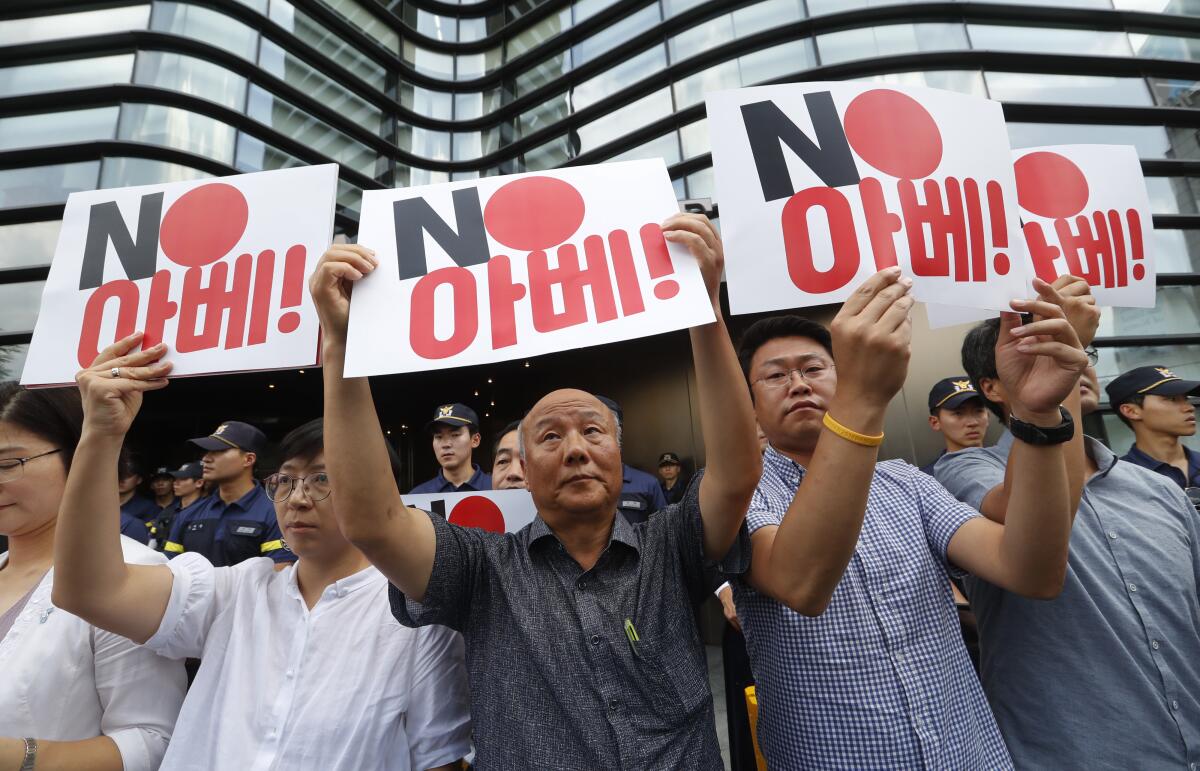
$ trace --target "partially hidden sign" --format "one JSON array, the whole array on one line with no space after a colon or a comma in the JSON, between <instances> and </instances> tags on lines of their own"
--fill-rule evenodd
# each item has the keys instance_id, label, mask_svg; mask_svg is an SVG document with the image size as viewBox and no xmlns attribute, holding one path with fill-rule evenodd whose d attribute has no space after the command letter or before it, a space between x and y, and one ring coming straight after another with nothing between
<instances>
[{"instance_id":1,"label":"partially hidden sign","mask_svg":"<svg viewBox=\"0 0 1200 771\"><path fill-rule=\"evenodd\" d=\"M898 265L914 280L913 295L918 300L1006 310L1009 300L1023 295L1027 277L1008 139L1000 104L985 99L933 89L816 82L721 91L706 95L732 309L737 314L841 302L864 280L882 268Z\"/></svg>"},{"instance_id":2,"label":"partially hidden sign","mask_svg":"<svg viewBox=\"0 0 1200 771\"><path fill-rule=\"evenodd\" d=\"M679 208L663 161L651 160L596 165L396 190L364 192L358 242L375 250L380 267L353 288L345 369L347 377L418 371L494 362L652 335L711 322L714 317L697 263L686 248L666 243L659 225Z\"/></svg>"},{"instance_id":3,"label":"partially hidden sign","mask_svg":"<svg viewBox=\"0 0 1200 771\"><path fill-rule=\"evenodd\" d=\"M406 505L435 513L444 517L452 524L500 533L517 531L533 521L537 513L530 493L524 490L491 491L402 495L402 499Z\"/></svg>"},{"instance_id":4,"label":"partially hidden sign","mask_svg":"<svg viewBox=\"0 0 1200 771\"><path fill-rule=\"evenodd\" d=\"M1016 150L1013 154L1017 188L1024 233L1033 273L1048 283L1065 273L1086 279L1099 306L1154 307L1156 274L1153 256L1147 252L1151 243L1152 217L1145 183L1136 149L1130 146L1096 145L1063 145Z\"/></svg>"},{"instance_id":5,"label":"partially hidden sign","mask_svg":"<svg viewBox=\"0 0 1200 771\"><path fill-rule=\"evenodd\" d=\"M337 166L330 164L204 180L73 193L68 200L22 379L24 385L70 384L79 368L91 366L100 349L135 331L145 330L145 347L164 340L169 346L174 376L312 366L318 359L319 324L304 282L332 238Z\"/></svg>"}]
</instances>

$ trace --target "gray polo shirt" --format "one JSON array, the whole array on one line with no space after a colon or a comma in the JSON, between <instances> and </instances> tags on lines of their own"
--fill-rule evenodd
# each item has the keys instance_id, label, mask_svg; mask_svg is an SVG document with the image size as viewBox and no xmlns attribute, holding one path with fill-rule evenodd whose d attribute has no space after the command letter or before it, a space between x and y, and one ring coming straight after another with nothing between
<instances>
[{"instance_id":1,"label":"gray polo shirt","mask_svg":"<svg viewBox=\"0 0 1200 771\"><path fill-rule=\"evenodd\" d=\"M465 635L477 769L722 769L705 656L694 618L695 608L707 597L698 483L693 482L681 502L634 526L615 513L609 543L593 568L584 572L541 518L512 535L455 526L431 514L437 541L434 566L423 603L411 602L391 586L392 613L405 626L444 624ZM749 537L744 527L720 568L737 575L749 567ZM624 630L627 618L641 640L632 644Z\"/></svg>"},{"instance_id":2,"label":"gray polo shirt","mask_svg":"<svg viewBox=\"0 0 1200 771\"><path fill-rule=\"evenodd\" d=\"M1050 601L1029 600L973 577L966 578L967 592L978 620L981 643L981 680L1017 768L1160 769L1200 770L1200 518L1177 486L1156 473L1119 459L1098 441L1086 438L1088 451L1100 469L1087 482L1072 530L1067 577L1060 597ZM942 457L934 468L935 477L960 500L978 509L988 491L1002 482L1013 437L1007 432L995 447L968 449Z\"/></svg>"}]
</instances>

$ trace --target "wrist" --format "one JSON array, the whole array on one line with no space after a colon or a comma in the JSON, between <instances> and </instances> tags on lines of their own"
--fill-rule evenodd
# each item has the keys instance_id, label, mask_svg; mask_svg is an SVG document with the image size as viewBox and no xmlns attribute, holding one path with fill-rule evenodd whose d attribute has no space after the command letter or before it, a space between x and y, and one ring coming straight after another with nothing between
<instances>
[{"instance_id":1,"label":"wrist","mask_svg":"<svg viewBox=\"0 0 1200 771\"><path fill-rule=\"evenodd\" d=\"M90 449L102 451L114 450L119 453L124 441L126 432L102 428L85 422L76 451Z\"/></svg>"},{"instance_id":2,"label":"wrist","mask_svg":"<svg viewBox=\"0 0 1200 771\"><path fill-rule=\"evenodd\" d=\"M878 404L869 399L851 397L844 398L839 394L831 403L827 411L837 422L850 429L861 434L874 435L882 433L886 415L887 404Z\"/></svg>"},{"instance_id":3,"label":"wrist","mask_svg":"<svg viewBox=\"0 0 1200 771\"><path fill-rule=\"evenodd\" d=\"M1011 412L1011 417L1031 425L1041 428L1052 428L1060 425L1063 421L1058 407L1046 410L1033 410L1020 405L1014 405Z\"/></svg>"}]
</instances>

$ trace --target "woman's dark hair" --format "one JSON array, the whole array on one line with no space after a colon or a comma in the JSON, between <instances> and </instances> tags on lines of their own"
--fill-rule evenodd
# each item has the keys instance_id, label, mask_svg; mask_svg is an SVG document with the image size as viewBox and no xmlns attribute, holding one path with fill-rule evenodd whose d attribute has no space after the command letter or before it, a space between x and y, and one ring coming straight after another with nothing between
<instances>
[{"instance_id":1,"label":"woman's dark hair","mask_svg":"<svg viewBox=\"0 0 1200 771\"><path fill-rule=\"evenodd\" d=\"M279 456L281 464L291 459L298 459L306 462L310 461L323 451L323 419L316 418L292 430L281 441L279 447ZM391 445L385 441L393 478L399 483L400 471L400 458Z\"/></svg>"},{"instance_id":2,"label":"woman's dark hair","mask_svg":"<svg viewBox=\"0 0 1200 771\"><path fill-rule=\"evenodd\" d=\"M82 432L83 412L80 394L77 388L72 387L27 389L12 381L0 382L0 420L21 428L45 440L61 451L59 455L66 471L70 470L71 462Z\"/></svg>"}]
</instances>

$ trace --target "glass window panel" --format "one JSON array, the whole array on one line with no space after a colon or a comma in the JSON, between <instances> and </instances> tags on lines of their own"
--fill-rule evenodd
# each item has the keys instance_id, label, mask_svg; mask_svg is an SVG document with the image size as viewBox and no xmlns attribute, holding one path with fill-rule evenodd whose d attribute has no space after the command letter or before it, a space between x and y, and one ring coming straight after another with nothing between
<instances>
[{"instance_id":1,"label":"glass window panel","mask_svg":"<svg viewBox=\"0 0 1200 771\"><path fill-rule=\"evenodd\" d=\"M301 143L316 152L333 159L367 176L374 177L377 172L378 153L291 104L256 86L251 86L247 112L250 117Z\"/></svg>"},{"instance_id":2,"label":"glass window panel","mask_svg":"<svg viewBox=\"0 0 1200 771\"><path fill-rule=\"evenodd\" d=\"M640 33L655 26L661 19L660 9L657 3L652 3L640 10L628 15L585 39L580 43L572 47L572 61L575 68L609 51Z\"/></svg>"},{"instance_id":3,"label":"glass window panel","mask_svg":"<svg viewBox=\"0 0 1200 771\"><path fill-rule=\"evenodd\" d=\"M411 167L410 174L410 185L415 186L445 183L449 181L449 173L445 171L433 170L416 167Z\"/></svg>"},{"instance_id":4,"label":"glass window panel","mask_svg":"<svg viewBox=\"0 0 1200 771\"><path fill-rule=\"evenodd\" d=\"M730 60L718 64L684 78L673 85L677 111L681 110L703 101L706 92L740 87L742 83L737 60Z\"/></svg>"},{"instance_id":5,"label":"glass window panel","mask_svg":"<svg viewBox=\"0 0 1200 771\"><path fill-rule=\"evenodd\" d=\"M570 71L571 67L569 53L563 52L543 60L518 74L515 81L517 97L523 96L547 84L557 80Z\"/></svg>"},{"instance_id":6,"label":"glass window panel","mask_svg":"<svg viewBox=\"0 0 1200 771\"><path fill-rule=\"evenodd\" d=\"M262 68L349 119L373 132L380 132L382 114L379 109L272 42L263 39L259 63Z\"/></svg>"},{"instance_id":7,"label":"glass window panel","mask_svg":"<svg viewBox=\"0 0 1200 771\"><path fill-rule=\"evenodd\" d=\"M0 45L22 44L84 36L90 36L146 28L149 22L150 5L135 5L125 7L38 16L0 21Z\"/></svg>"},{"instance_id":8,"label":"glass window panel","mask_svg":"<svg viewBox=\"0 0 1200 771\"><path fill-rule=\"evenodd\" d=\"M1156 102L1163 106L1192 108L1200 105L1200 100L1197 95L1200 90L1200 82L1193 80L1184 80L1157 78L1149 78L1149 84Z\"/></svg>"},{"instance_id":9,"label":"glass window panel","mask_svg":"<svg viewBox=\"0 0 1200 771\"><path fill-rule=\"evenodd\" d=\"M1170 286L1156 289L1156 306L1152 308L1106 308L1101 317L1097 336L1105 337L1134 335L1141 336L1172 334L1194 334L1200 326L1200 287Z\"/></svg>"},{"instance_id":10,"label":"glass window panel","mask_svg":"<svg viewBox=\"0 0 1200 771\"><path fill-rule=\"evenodd\" d=\"M419 157L431 160L447 161L451 160L451 141L449 132L431 130L421 127L413 126L412 131L412 139L411 152Z\"/></svg>"},{"instance_id":11,"label":"glass window panel","mask_svg":"<svg viewBox=\"0 0 1200 771\"><path fill-rule=\"evenodd\" d=\"M133 53L112 56L22 65L0 68L0 96L12 96L47 91L65 90L117 83L128 83L131 77L134 59Z\"/></svg>"},{"instance_id":12,"label":"glass window panel","mask_svg":"<svg viewBox=\"0 0 1200 771\"><path fill-rule=\"evenodd\" d=\"M63 203L71 192L97 189L100 161L81 162L26 168L0 169L0 207L11 207Z\"/></svg>"},{"instance_id":13,"label":"glass window panel","mask_svg":"<svg viewBox=\"0 0 1200 771\"><path fill-rule=\"evenodd\" d=\"M155 51L140 51L137 56L134 79L138 83L166 88L202 97L239 111L244 110L246 82L245 78L213 63L197 58L175 53Z\"/></svg>"},{"instance_id":14,"label":"glass window panel","mask_svg":"<svg viewBox=\"0 0 1200 771\"><path fill-rule=\"evenodd\" d=\"M671 99L669 90L664 88L635 101L577 129L580 154L588 152L613 140L631 131L671 114Z\"/></svg>"},{"instance_id":15,"label":"glass window panel","mask_svg":"<svg viewBox=\"0 0 1200 771\"><path fill-rule=\"evenodd\" d=\"M800 40L795 40L756 51L739 57L737 61L742 85L750 85L789 76L815 66L816 62L813 41L807 38Z\"/></svg>"},{"instance_id":16,"label":"glass window panel","mask_svg":"<svg viewBox=\"0 0 1200 771\"><path fill-rule=\"evenodd\" d=\"M417 114L434 119L449 120L453 119L453 96L450 92L432 90L419 86L414 86L411 107Z\"/></svg>"},{"instance_id":17,"label":"glass window panel","mask_svg":"<svg viewBox=\"0 0 1200 771\"><path fill-rule=\"evenodd\" d=\"M735 37L745 37L772 28L799 21L805 17L804 9L801 0L765 0L731 12Z\"/></svg>"},{"instance_id":18,"label":"glass window panel","mask_svg":"<svg viewBox=\"0 0 1200 771\"><path fill-rule=\"evenodd\" d=\"M354 0L321 0L327 5L344 17L352 24L392 52L399 51L399 34L379 17Z\"/></svg>"},{"instance_id":19,"label":"glass window panel","mask_svg":"<svg viewBox=\"0 0 1200 771\"><path fill-rule=\"evenodd\" d=\"M454 78L454 56L422 48L406 40L404 44L404 60L410 64L415 70L424 74L449 80Z\"/></svg>"},{"instance_id":20,"label":"glass window panel","mask_svg":"<svg viewBox=\"0 0 1200 771\"><path fill-rule=\"evenodd\" d=\"M50 221L0 225L0 267L9 268L49 265L53 257L62 221Z\"/></svg>"},{"instance_id":21,"label":"glass window panel","mask_svg":"<svg viewBox=\"0 0 1200 771\"><path fill-rule=\"evenodd\" d=\"M1074 29L1022 26L967 24L972 48L984 50L1012 51L1035 53L1058 52L1082 56L1095 55L1130 56L1132 52L1126 33L1119 31L1105 31L1090 29Z\"/></svg>"},{"instance_id":22,"label":"glass window panel","mask_svg":"<svg viewBox=\"0 0 1200 771\"><path fill-rule=\"evenodd\" d=\"M214 175L187 166L149 159L125 157L104 158L100 180L100 187L107 188L155 184L170 182L188 181L209 178Z\"/></svg>"},{"instance_id":23,"label":"glass window panel","mask_svg":"<svg viewBox=\"0 0 1200 771\"><path fill-rule=\"evenodd\" d=\"M566 92L556 95L545 100L518 116L518 126L519 136L524 137L564 119L570 114L570 108Z\"/></svg>"},{"instance_id":24,"label":"glass window panel","mask_svg":"<svg viewBox=\"0 0 1200 771\"><path fill-rule=\"evenodd\" d=\"M480 172L476 170L466 170L464 171L459 171L451 172L450 177L450 181L473 180L480 178Z\"/></svg>"},{"instance_id":25,"label":"glass window panel","mask_svg":"<svg viewBox=\"0 0 1200 771\"><path fill-rule=\"evenodd\" d=\"M236 166L239 171L257 171L290 168L306 165L298 158L241 131L238 138Z\"/></svg>"},{"instance_id":26,"label":"glass window panel","mask_svg":"<svg viewBox=\"0 0 1200 771\"><path fill-rule=\"evenodd\" d=\"M822 15L856 9L872 7L891 6L899 4L898 0L807 0L809 11L812 16Z\"/></svg>"},{"instance_id":27,"label":"glass window panel","mask_svg":"<svg viewBox=\"0 0 1200 771\"><path fill-rule=\"evenodd\" d=\"M0 332L10 333L31 331L36 320L45 283L44 281L0 284Z\"/></svg>"},{"instance_id":28,"label":"glass window panel","mask_svg":"<svg viewBox=\"0 0 1200 771\"><path fill-rule=\"evenodd\" d=\"M668 42L668 46L671 62L678 62L729 42L734 36L732 17L726 14L701 23L673 36Z\"/></svg>"},{"instance_id":29,"label":"glass window panel","mask_svg":"<svg viewBox=\"0 0 1200 771\"><path fill-rule=\"evenodd\" d=\"M710 138L706 118L700 120L684 126L679 130L681 141L683 158L691 158L711 152Z\"/></svg>"},{"instance_id":30,"label":"glass window panel","mask_svg":"<svg viewBox=\"0 0 1200 771\"><path fill-rule=\"evenodd\" d=\"M558 137L552 140L527 151L523 154L523 162L526 169L530 171L538 171L557 167L568 161L571 155L566 137Z\"/></svg>"},{"instance_id":31,"label":"glass window panel","mask_svg":"<svg viewBox=\"0 0 1200 771\"><path fill-rule=\"evenodd\" d=\"M1156 263L1156 270L1160 273L1200 273L1200 231L1192 229L1183 230L1155 228L1152 232L1152 239L1148 247Z\"/></svg>"},{"instance_id":32,"label":"glass window panel","mask_svg":"<svg viewBox=\"0 0 1200 771\"><path fill-rule=\"evenodd\" d=\"M1144 11L1183 15L1200 15L1200 0L1112 0L1113 6L1118 9Z\"/></svg>"},{"instance_id":33,"label":"glass window panel","mask_svg":"<svg viewBox=\"0 0 1200 771\"><path fill-rule=\"evenodd\" d=\"M583 21L610 6L614 4L617 0L575 0L573 5L574 21L577 24Z\"/></svg>"},{"instance_id":34,"label":"glass window panel","mask_svg":"<svg viewBox=\"0 0 1200 771\"><path fill-rule=\"evenodd\" d=\"M1200 38L1145 34L1130 32L1129 37L1130 43L1135 54L1140 57L1150 58L1191 61L1200 61Z\"/></svg>"},{"instance_id":35,"label":"glass window panel","mask_svg":"<svg viewBox=\"0 0 1200 771\"><path fill-rule=\"evenodd\" d=\"M1158 214L1200 214L1200 178L1186 177L1146 177L1145 181L1152 212Z\"/></svg>"},{"instance_id":36,"label":"glass window panel","mask_svg":"<svg viewBox=\"0 0 1200 771\"><path fill-rule=\"evenodd\" d=\"M1037 6L1073 7L1080 8L1113 8L1113 0L1014 0L979 0L981 2L998 3Z\"/></svg>"},{"instance_id":37,"label":"glass window panel","mask_svg":"<svg viewBox=\"0 0 1200 771\"><path fill-rule=\"evenodd\" d=\"M19 380L28 354L29 344L19 344L0 347L0 380Z\"/></svg>"},{"instance_id":38,"label":"glass window panel","mask_svg":"<svg viewBox=\"0 0 1200 771\"><path fill-rule=\"evenodd\" d=\"M990 95L994 99L1004 101L1102 105L1147 106L1152 104L1148 88L1144 79L1088 75L1073 75L1033 73L987 72L985 77Z\"/></svg>"},{"instance_id":39,"label":"glass window panel","mask_svg":"<svg viewBox=\"0 0 1200 771\"><path fill-rule=\"evenodd\" d=\"M713 177L713 169L710 167L688 175L686 178L687 192L689 198L712 198L714 186Z\"/></svg>"},{"instance_id":40,"label":"glass window panel","mask_svg":"<svg viewBox=\"0 0 1200 771\"><path fill-rule=\"evenodd\" d=\"M356 212L361 204L362 192L362 188L356 186L344 180L339 178L337 186L336 201L337 205Z\"/></svg>"},{"instance_id":41,"label":"glass window panel","mask_svg":"<svg viewBox=\"0 0 1200 771\"><path fill-rule=\"evenodd\" d=\"M906 86L922 86L952 91L982 97L987 96L982 73L976 70L948 70L942 71L908 72L879 74L853 80L860 82L870 82Z\"/></svg>"},{"instance_id":42,"label":"glass window panel","mask_svg":"<svg viewBox=\"0 0 1200 771\"><path fill-rule=\"evenodd\" d=\"M579 110L636 82L658 72L666 65L665 46L657 45L593 77L575 87L572 94L572 102L575 110Z\"/></svg>"},{"instance_id":43,"label":"glass window panel","mask_svg":"<svg viewBox=\"0 0 1200 771\"><path fill-rule=\"evenodd\" d=\"M454 42L458 40L456 19L452 17L446 17L418 8L416 12L416 29L418 33L432 39L443 41Z\"/></svg>"},{"instance_id":44,"label":"glass window panel","mask_svg":"<svg viewBox=\"0 0 1200 771\"><path fill-rule=\"evenodd\" d=\"M708 1L709 0L662 0L665 16L669 18L687 11Z\"/></svg>"},{"instance_id":45,"label":"glass window panel","mask_svg":"<svg viewBox=\"0 0 1200 771\"><path fill-rule=\"evenodd\" d=\"M454 94L455 105L454 110L456 119L469 119L478 118L491 113L500 107L500 93L498 89L493 89L483 92L471 92Z\"/></svg>"},{"instance_id":46,"label":"glass window panel","mask_svg":"<svg viewBox=\"0 0 1200 771\"><path fill-rule=\"evenodd\" d=\"M501 131L498 126L481 131L454 133L453 138L453 146L454 160L470 160L494 153L500 149Z\"/></svg>"},{"instance_id":47,"label":"glass window panel","mask_svg":"<svg viewBox=\"0 0 1200 771\"><path fill-rule=\"evenodd\" d=\"M672 131L608 159L610 161L623 161L662 158L668 166L681 162L679 142L676 132Z\"/></svg>"},{"instance_id":48,"label":"glass window panel","mask_svg":"<svg viewBox=\"0 0 1200 771\"><path fill-rule=\"evenodd\" d=\"M677 200L682 200L687 198L686 189L686 180L682 177L672 178L672 187Z\"/></svg>"},{"instance_id":49,"label":"glass window panel","mask_svg":"<svg viewBox=\"0 0 1200 771\"><path fill-rule=\"evenodd\" d=\"M86 142L114 138L119 110L117 105L97 108L42 114L15 116L0 118L0 150Z\"/></svg>"},{"instance_id":50,"label":"glass window panel","mask_svg":"<svg viewBox=\"0 0 1200 771\"><path fill-rule=\"evenodd\" d=\"M232 126L209 117L177 108L158 105L134 104L124 104L121 109L121 117L118 134L119 138L179 149L232 165L236 132Z\"/></svg>"},{"instance_id":51,"label":"glass window panel","mask_svg":"<svg viewBox=\"0 0 1200 771\"><path fill-rule=\"evenodd\" d=\"M296 8L286 0L272 0L270 10L271 20L343 66L381 92L386 86L386 70L382 65L365 55L352 43L346 40L344 36L332 32L306 13Z\"/></svg>"},{"instance_id":52,"label":"glass window panel","mask_svg":"<svg viewBox=\"0 0 1200 771\"><path fill-rule=\"evenodd\" d=\"M542 44L571 27L569 8L557 13L553 13L530 27L519 31L506 41L506 61L510 61L520 55L536 48L540 48Z\"/></svg>"},{"instance_id":53,"label":"glass window panel","mask_svg":"<svg viewBox=\"0 0 1200 771\"><path fill-rule=\"evenodd\" d=\"M961 24L951 23L918 23L885 25L844 30L818 35L816 41L822 64L831 64L860 59L925 51L958 50L967 48L966 36Z\"/></svg>"},{"instance_id":54,"label":"glass window panel","mask_svg":"<svg viewBox=\"0 0 1200 771\"><path fill-rule=\"evenodd\" d=\"M457 64L456 79L465 80L481 77L495 70L501 63L501 49L497 47L480 53L470 54L460 54L455 57Z\"/></svg>"},{"instance_id":55,"label":"glass window panel","mask_svg":"<svg viewBox=\"0 0 1200 771\"><path fill-rule=\"evenodd\" d=\"M254 61L258 36L255 30L240 22L208 8L178 3L177 2L155 2L151 23L152 29L191 38L221 48L250 61Z\"/></svg>"},{"instance_id":56,"label":"glass window panel","mask_svg":"<svg viewBox=\"0 0 1200 771\"><path fill-rule=\"evenodd\" d=\"M458 39L462 42L472 42L480 40L488 36L487 23L486 18L479 17L477 18L460 18L458 21Z\"/></svg>"},{"instance_id":57,"label":"glass window panel","mask_svg":"<svg viewBox=\"0 0 1200 771\"><path fill-rule=\"evenodd\" d=\"M1010 122L1006 124L1012 147L1019 148L1053 144L1093 143L1098 144L1134 144L1141 158L1169 158L1170 145L1163 126L1113 126L1082 124L1045 124Z\"/></svg>"}]
</instances>

